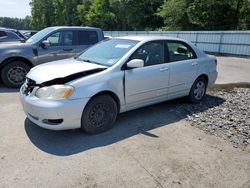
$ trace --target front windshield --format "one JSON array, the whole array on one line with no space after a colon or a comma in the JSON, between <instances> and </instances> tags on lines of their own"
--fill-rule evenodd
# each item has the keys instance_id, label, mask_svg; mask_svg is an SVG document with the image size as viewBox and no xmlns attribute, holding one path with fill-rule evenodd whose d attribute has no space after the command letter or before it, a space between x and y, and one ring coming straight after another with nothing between
<instances>
[{"instance_id":1,"label":"front windshield","mask_svg":"<svg viewBox=\"0 0 250 188\"><path fill-rule=\"evenodd\" d=\"M77 57L77 60L90 62L100 64L106 66L111 66L113 65L121 59L130 49L136 45L139 41L123 39L110 39L112 40L107 40L97 44L83 52L82 54Z\"/></svg>"},{"instance_id":2,"label":"front windshield","mask_svg":"<svg viewBox=\"0 0 250 188\"><path fill-rule=\"evenodd\" d=\"M48 34L52 31L53 31L53 28L49 27L50 28L46 28L40 31L31 37L25 42L30 43L34 43L38 42L42 39Z\"/></svg>"}]
</instances>

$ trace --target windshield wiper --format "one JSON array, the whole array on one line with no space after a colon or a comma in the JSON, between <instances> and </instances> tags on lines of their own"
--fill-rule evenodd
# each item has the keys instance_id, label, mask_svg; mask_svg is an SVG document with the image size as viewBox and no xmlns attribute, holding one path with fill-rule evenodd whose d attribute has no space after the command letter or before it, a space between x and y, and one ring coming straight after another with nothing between
<instances>
[{"instance_id":1,"label":"windshield wiper","mask_svg":"<svg viewBox=\"0 0 250 188\"><path fill-rule=\"evenodd\" d=\"M95 61L94 61L87 59L81 59L79 58L78 60L90 63L92 63L104 66L104 65Z\"/></svg>"}]
</instances>

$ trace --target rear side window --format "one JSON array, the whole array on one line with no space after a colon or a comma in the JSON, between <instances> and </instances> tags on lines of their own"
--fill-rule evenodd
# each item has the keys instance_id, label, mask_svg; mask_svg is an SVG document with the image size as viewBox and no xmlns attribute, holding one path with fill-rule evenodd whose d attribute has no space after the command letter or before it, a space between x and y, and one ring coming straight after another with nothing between
<instances>
[{"instance_id":1,"label":"rear side window","mask_svg":"<svg viewBox=\"0 0 250 188\"><path fill-rule=\"evenodd\" d=\"M78 36L79 45L90 45L94 44L98 42L98 39L97 32L93 31L79 31L79 36L78 34L79 38Z\"/></svg>"},{"instance_id":2,"label":"rear side window","mask_svg":"<svg viewBox=\"0 0 250 188\"><path fill-rule=\"evenodd\" d=\"M73 32L71 31L67 31L63 32L62 44L65 45L72 45L73 43Z\"/></svg>"},{"instance_id":3,"label":"rear side window","mask_svg":"<svg viewBox=\"0 0 250 188\"><path fill-rule=\"evenodd\" d=\"M0 38L5 37L7 36L5 32L4 31L0 31Z\"/></svg>"},{"instance_id":4,"label":"rear side window","mask_svg":"<svg viewBox=\"0 0 250 188\"><path fill-rule=\"evenodd\" d=\"M170 62L179 61L185 60L192 59L196 58L196 56L195 52L191 49L192 48L183 42L173 41L169 41L167 42L169 53L169 60Z\"/></svg>"}]
</instances>

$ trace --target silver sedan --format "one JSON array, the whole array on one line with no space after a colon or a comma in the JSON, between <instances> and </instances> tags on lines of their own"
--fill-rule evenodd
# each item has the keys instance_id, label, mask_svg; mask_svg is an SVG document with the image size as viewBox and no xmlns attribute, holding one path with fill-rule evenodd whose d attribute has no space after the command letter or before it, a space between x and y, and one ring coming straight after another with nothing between
<instances>
[{"instance_id":1,"label":"silver sedan","mask_svg":"<svg viewBox=\"0 0 250 188\"><path fill-rule=\"evenodd\" d=\"M111 128L115 122L117 115L120 113L160 102L186 96L191 102L196 103L200 102L204 97L207 87L213 84L217 77L217 61L215 57L207 55L192 44L186 41L174 38L141 36L129 36L123 37L115 38L101 42L89 48L75 58L67 59L45 64L34 67L27 75L26 81L20 90L20 96L24 111L29 119L36 124L44 128L55 130L60 130L80 128L89 133L97 133L105 131Z\"/></svg>"}]
</instances>

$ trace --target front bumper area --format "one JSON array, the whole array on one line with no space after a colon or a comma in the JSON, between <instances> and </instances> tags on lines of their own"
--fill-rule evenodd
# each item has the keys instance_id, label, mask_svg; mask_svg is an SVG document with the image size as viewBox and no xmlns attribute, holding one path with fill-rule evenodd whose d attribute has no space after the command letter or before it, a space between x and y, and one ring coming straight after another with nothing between
<instances>
[{"instance_id":1,"label":"front bumper area","mask_svg":"<svg viewBox=\"0 0 250 188\"><path fill-rule=\"evenodd\" d=\"M30 120L34 123L43 128L54 130L63 130L79 128L81 127L81 118L83 110L88 102L89 98L80 99L62 100L43 100L33 96L26 95L20 92L20 99L25 113L29 120Z\"/></svg>"}]
</instances>

